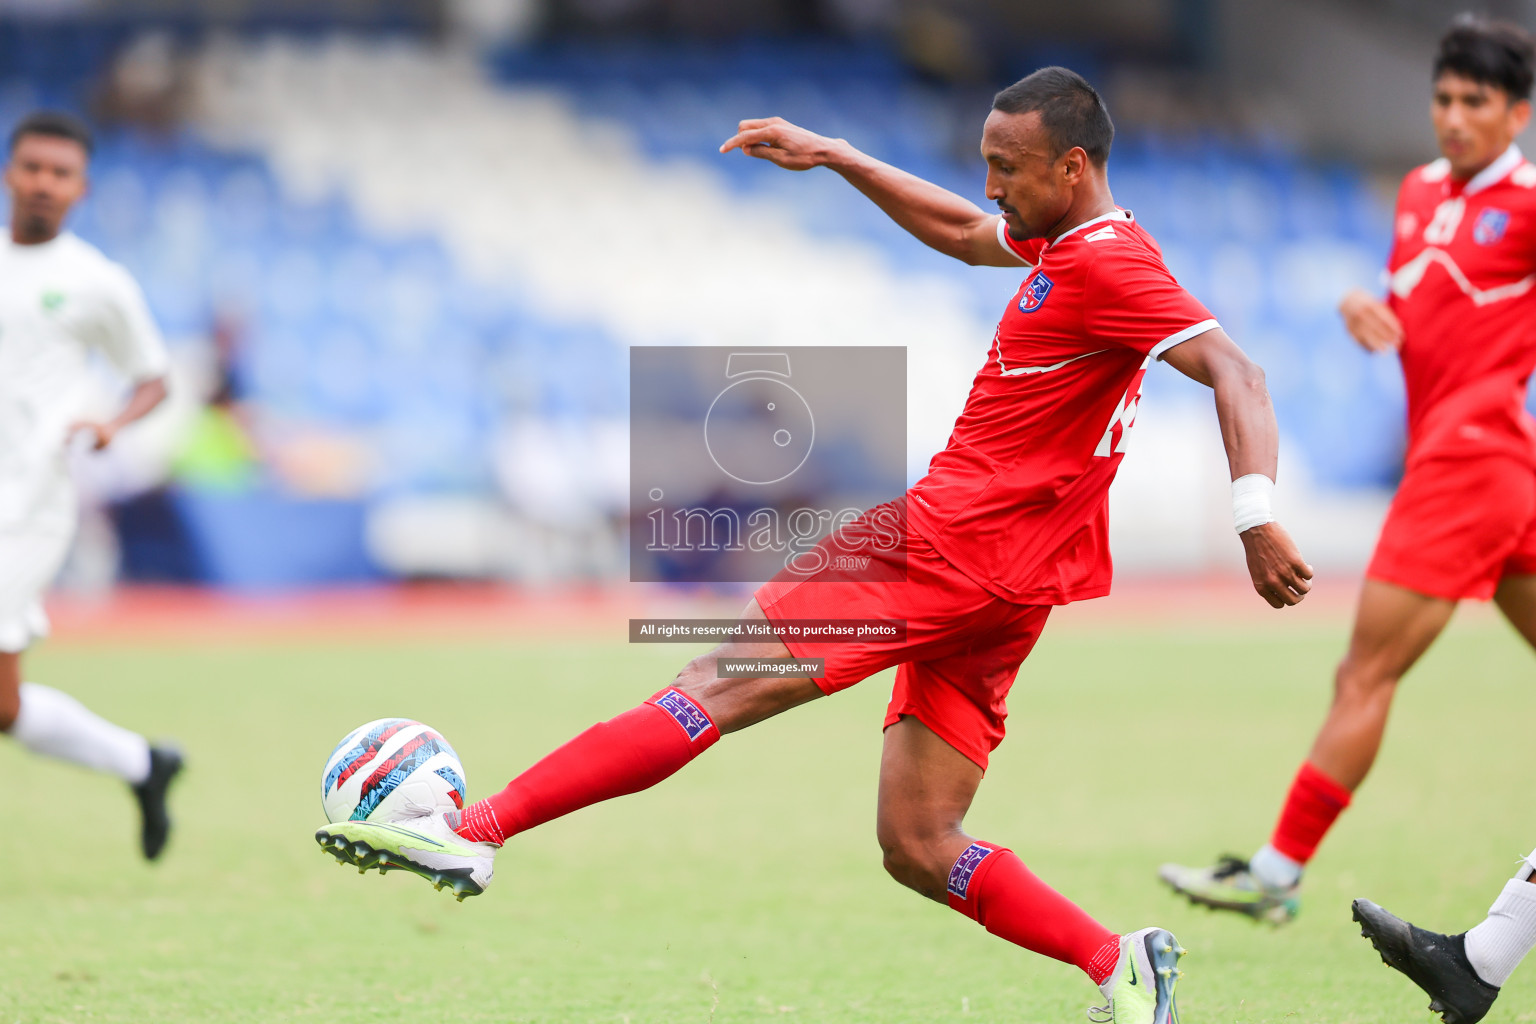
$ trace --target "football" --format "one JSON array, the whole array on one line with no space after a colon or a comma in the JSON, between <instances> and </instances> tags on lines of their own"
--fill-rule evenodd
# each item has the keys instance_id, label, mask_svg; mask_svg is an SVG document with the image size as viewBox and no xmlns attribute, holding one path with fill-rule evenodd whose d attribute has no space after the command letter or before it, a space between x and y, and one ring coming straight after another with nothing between
<instances>
[{"instance_id":1,"label":"football","mask_svg":"<svg viewBox=\"0 0 1536 1024\"><path fill-rule=\"evenodd\" d=\"M466 788L463 768L455 751L439 733L418 721L396 718L375 720L352 730L335 748L326 762L322 778L322 801L327 820L333 823L349 820L389 821L418 815L464 808Z\"/></svg>"}]
</instances>

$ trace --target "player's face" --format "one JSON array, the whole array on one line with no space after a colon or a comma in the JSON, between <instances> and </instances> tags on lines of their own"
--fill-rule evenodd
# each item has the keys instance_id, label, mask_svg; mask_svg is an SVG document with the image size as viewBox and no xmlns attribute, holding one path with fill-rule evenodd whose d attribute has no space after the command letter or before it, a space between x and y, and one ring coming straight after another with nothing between
<instances>
[{"instance_id":1,"label":"player's face","mask_svg":"<svg viewBox=\"0 0 1536 1024\"><path fill-rule=\"evenodd\" d=\"M993 110L988 117L983 130L981 153L987 164L986 195L997 203L1010 236L1019 240L1046 236L1066 216L1072 200L1072 186L1077 179L1072 170L1071 154L1082 152L1074 149L1065 154L1055 154L1053 141L1042 127L1038 113L1008 114Z\"/></svg>"},{"instance_id":2,"label":"player's face","mask_svg":"<svg viewBox=\"0 0 1536 1024\"><path fill-rule=\"evenodd\" d=\"M25 135L17 141L5 170L4 181L11 194L11 219L13 238L46 241L59 233L69 209L86 193L87 156L83 147L72 140L46 135Z\"/></svg>"},{"instance_id":3,"label":"player's face","mask_svg":"<svg viewBox=\"0 0 1536 1024\"><path fill-rule=\"evenodd\" d=\"M1432 121L1441 153L1450 162L1453 175L1459 179L1470 178L1502 154L1529 121L1531 104L1524 100L1513 101L1501 88L1469 79L1446 71L1435 81L1431 109Z\"/></svg>"}]
</instances>

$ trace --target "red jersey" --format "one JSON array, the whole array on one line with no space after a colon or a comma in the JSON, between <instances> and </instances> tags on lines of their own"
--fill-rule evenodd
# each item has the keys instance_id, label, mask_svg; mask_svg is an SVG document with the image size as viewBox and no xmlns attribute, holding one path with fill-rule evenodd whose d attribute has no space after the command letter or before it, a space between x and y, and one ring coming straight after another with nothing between
<instances>
[{"instance_id":1,"label":"red jersey","mask_svg":"<svg viewBox=\"0 0 1536 1024\"><path fill-rule=\"evenodd\" d=\"M1410 463L1428 457L1496 452L1514 455L1536 466L1536 427L1524 409L1526 386L1536 364L1536 170L1514 146L1468 182L1451 180L1448 162L1442 159L1411 171L1402 182L1396 210L1394 244L1389 261L1390 305L1405 327L1400 354L1407 390Z\"/></svg>"},{"instance_id":2,"label":"red jersey","mask_svg":"<svg viewBox=\"0 0 1536 1024\"><path fill-rule=\"evenodd\" d=\"M947 560L995 595L1021 604L1060 604L1107 594L1112 571L1107 539L1107 495L1133 426L1146 366L1176 344L1219 326L1208 310L1179 286L1164 265L1158 246L1126 210L1115 210L1049 240L1014 241L999 220L999 241L1031 268L997 326L991 347L945 449L932 458L928 474L909 491L908 512L913 527Z\"/></svg>"}]
</instances>

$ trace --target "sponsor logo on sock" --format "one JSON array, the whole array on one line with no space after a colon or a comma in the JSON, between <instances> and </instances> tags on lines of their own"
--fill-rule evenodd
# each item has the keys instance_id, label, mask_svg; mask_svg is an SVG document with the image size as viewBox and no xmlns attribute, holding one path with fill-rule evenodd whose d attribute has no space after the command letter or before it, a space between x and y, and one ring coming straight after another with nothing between
<instances>
[{"instance_id":1,"label":"sponsor logo on sock","mask_svg":"<svg viewBox=\"0 0 1536 1024\"><path fill-rule=\"evenodd\" d=\"M677 690L670 690L661 696L655 699L654 703L670 714L684 730L690 742L696 740L714 725L698 706Z\"/></svg>"},{"instance_id":2,"label":"sponsor logo on sock","mask_svg":"<svg viewBox=\"0 0 1536 1024\"><path fill-rule=\"evenodd\" d=\"M990 848L974 842L962 852L953 866L949 875L947 887L948 891L963 900L968 898L968 889L975 871L986 857L995 851Z\"/></svg>"}]
</instances>

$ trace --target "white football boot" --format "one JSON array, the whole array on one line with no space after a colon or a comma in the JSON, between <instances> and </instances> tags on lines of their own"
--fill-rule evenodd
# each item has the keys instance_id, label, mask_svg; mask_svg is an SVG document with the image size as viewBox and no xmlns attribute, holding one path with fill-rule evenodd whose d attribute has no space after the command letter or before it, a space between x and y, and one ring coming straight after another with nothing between
<instances>
[{"instance_id":1,"label":"white football boot","mask_svg":"<svg viewBox=\"0 0 1536 1024\"><path fill-rule=\"evenodd\" d=\"M317 844L341 863L356 866L361 874L374 867L382 873L392 870L410 871L431 882L438 891L450 886L458 900L483 893L491 881L497 844L465 840L449 828L441 812L389 822L345 821L325 825L315 833Z\"/></svg>"},{"instance_id":2,"label":"white football boot","mask_svg":"<svg viewBox=\"0 0 1536 1024\"><path fill-rule=\"evenodd\" d=\"M1096 1024L1178 1024L1173 991L1182 972L1176 964L1186 951L1168 931L1156 927L1143 929L1121 937L1120 956L1113 971L1099 987L1106 1000L1106 1006L1089 1008L1088 1019Z\"/></svg>"}]
</instances>

